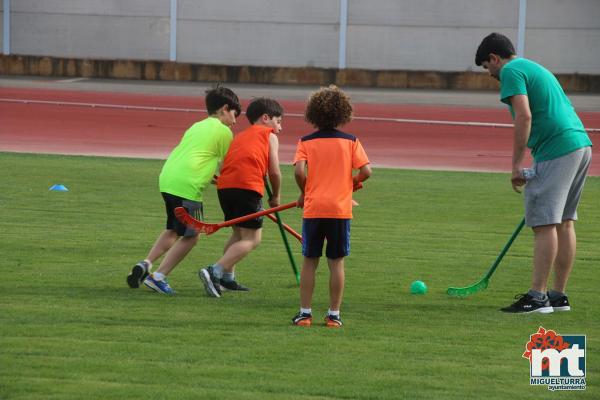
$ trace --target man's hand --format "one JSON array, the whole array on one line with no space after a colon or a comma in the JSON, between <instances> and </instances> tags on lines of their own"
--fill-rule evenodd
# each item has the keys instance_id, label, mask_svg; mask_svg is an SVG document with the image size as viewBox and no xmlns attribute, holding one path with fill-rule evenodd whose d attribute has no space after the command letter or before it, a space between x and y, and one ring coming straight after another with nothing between
<instances>
[{"instance_id":1,"label":"man's hand","mask_svg":"<svg viewBox=\"0 0 600 400\"><path fill-rule=\"evenodd\" d=\"M521 193L521 187L525 185L526 181L523 175L522 170L518 169L519 170L514 170L512 171L511 180L512 187L515 192L520 193Z\"/></svg>"}]
</instances>

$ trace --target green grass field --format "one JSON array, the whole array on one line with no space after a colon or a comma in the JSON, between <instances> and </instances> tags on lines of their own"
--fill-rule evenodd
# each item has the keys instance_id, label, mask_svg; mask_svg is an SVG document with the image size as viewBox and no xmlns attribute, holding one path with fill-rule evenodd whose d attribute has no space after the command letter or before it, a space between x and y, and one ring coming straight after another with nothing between
<instances>
[{"instance_id":1,"label":"green grass field","mask_svg":"<svg viewBox=\"0 0 600 400\"><path fill-rule=\"evenodd\" d=\"M290 321L298 306L298 290L276 226L266 219L263 244L238 266L237 278L253 290L246 294L227 294L221 299L207 298L196 274L198 269L217 259L228 235L227 229L204 238L169 278L178 295L171 298L126 286L125 277L134 263L143 258L164 224L163 205L156 184L162 161L10 154L0 152L0 167L3 176L0 197L0 243L2 282L0 301L0 399L491 399L599 398L600 306L598 300L600 253L600 178L589 178L580 209L578 257L569 288L573 312L544 315L506 315L496 311L529 287L532 233L525 229L496 272L488 289L464 300L446 296L447 286L466 286L481 278L522 217L522 198L511 190L507 174L414 171L374 169L373 177L355 197L358 202L352 227L352 253L346 262L347 283L342 313L345 325L341 330L326 329L319 322L327 308L327 267L320 269L313 306L319 323L308 330L291 326ZM529 362L521 356L529 337L541 326L565 334L587 334L587 391L551 393L545 386L529 386ZM218 222L222 218L213 187L205 198L207 221ZM285 167L283 202L294 201L297 193L290 168ZM428 283L429 293L423 296L410 295L409 284L418 278ZM299 230L302 215L296 209L282 213L284 220ZM58 182L66 185L70 192L52 192L47 189ZM300 246L291 241L300 264Z\"/></svg>"}]
</instances>

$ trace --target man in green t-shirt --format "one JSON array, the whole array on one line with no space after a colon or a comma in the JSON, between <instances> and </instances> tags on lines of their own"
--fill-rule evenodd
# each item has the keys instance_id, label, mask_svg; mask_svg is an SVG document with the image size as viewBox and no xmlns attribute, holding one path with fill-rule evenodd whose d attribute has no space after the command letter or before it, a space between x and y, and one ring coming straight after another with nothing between
<instances>
[{"instance_id":1,"label":"man in green t-shirt","mask_svg":"<svg viewBox=\"0 0 600 400\"><path fill-rule=\"evenodd\" d=\"M517 313L565 311L571 310L565 291L568 279L575 259L576 241L574 222L577 218L577 208L591 159L591 142L583 126L558 81L551 72L533 61L516 57L513 45L507 37L498 33L492 33L483 39L476 53L475 64L486 68L491 76L499 80L501 101L509 106L514 122L514 134L511 183L514 190L520 193L520 187L525 186L524 204L526 224L532 228L534 233L534 255L531 287L527 293L516 296L517 301L501 310L505 312ZM534 161L533 168L522 168L526 147L530 148ZM548 281L553 266L554 268L553 289L548 291Z\"/></svg>"},{"instance_id":2,"label":"man in green t-shirt","mask_svg":"<svg viewBox=\"0 0 600 400\"><path fill-rule=\"evenodd\" d=\"M174 214L175 207L183 207L192 215L199 219L203 218L202 192L212 180L220 161L224 159L233 138L231 128L242 110L236 94L228 88L220 87L206 92L205 102L209 117L191 126L185 133L179 144L173 150L166 161L159 176L159 188L164 201L167 215L166 228L159 236L145 259L137 263L127 277L128 287L137 288L142 283L156 292L170 295L175 293L167 281L166 277L198 242L198 233L178 221ZM165 254L165 256L157 270L151 274L152 263Z\"/></svg>"}]
</instances>

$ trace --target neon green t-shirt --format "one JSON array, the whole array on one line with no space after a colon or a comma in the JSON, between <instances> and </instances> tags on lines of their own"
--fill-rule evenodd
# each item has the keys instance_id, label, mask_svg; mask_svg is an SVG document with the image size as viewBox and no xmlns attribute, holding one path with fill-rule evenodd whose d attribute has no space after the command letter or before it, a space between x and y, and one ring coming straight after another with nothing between
<instances>
[{"instance_id":1,"label":"neon green t-shirt","mask_svg":"<svg viewBox=\"0 0 600 400\"><path fill-rule=\"evenodd\" d=\"M558 81L552 73L542 66L530 60L522 58L515 58L503 66L500 71L500 93L501 101L509 105L510 111L514 120L514 111L510 103L510 97L516 95L527 95L532 115L532 122L529 140L527 144L536 162L554 159L572 152L580 148L593 145L573 107Z\"/></svg>"},{"instance_id":2,"label":"neon green t-shirt","mask_svg":"<svg viewBox=\"0 0 600 400\"><path fill-rule=\"evenodd\" d=\"M159 177L159 185L160 191L181 197L189 200L202 201L202 192L210 182L218 166L219 161L223 159L227 152L233 137L231 130L218 119L213 117L209 117L191 126L185 133L181 141L173 150L165 162Z\"/></svg>"}]
</instances>

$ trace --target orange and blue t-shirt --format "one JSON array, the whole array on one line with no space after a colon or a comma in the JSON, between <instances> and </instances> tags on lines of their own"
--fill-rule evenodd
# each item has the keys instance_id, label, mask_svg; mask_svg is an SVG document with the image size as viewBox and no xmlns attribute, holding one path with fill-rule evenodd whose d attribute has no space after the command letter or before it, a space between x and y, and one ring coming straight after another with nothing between
<instances>
[{"instance_id":1,"label":"orange and blue t-shirt","mask_svg":"<svg viewBox=\"0 0 600 400\"><path fill-rule=\"evenodd\" d=\"M358 169L369 163L367 155L359 140L354 136L334 129L332 130L321 130L300 138L294 160L294 165L299 161L306 161L308 170L305 188L304 209L303 218L327 218L352 219L353 170Z\"/></svg>"},{"instance_id":2,"label":"orange and blue t-shirt","mask_svg":"<svg viewBox=\"0 0 600 400\"><path fill-rule=\"evenodd\" d=\"M264 178L267 174L269 162L269 139L273 129L262 125L252 125L235 136L226 155L221 169L221 173L217 181L217 189L243 189L255 191L262 196L264 192Z\"/></svg>"}]
</instances>

